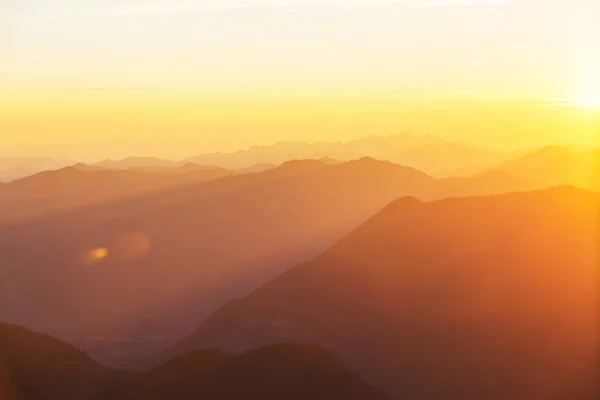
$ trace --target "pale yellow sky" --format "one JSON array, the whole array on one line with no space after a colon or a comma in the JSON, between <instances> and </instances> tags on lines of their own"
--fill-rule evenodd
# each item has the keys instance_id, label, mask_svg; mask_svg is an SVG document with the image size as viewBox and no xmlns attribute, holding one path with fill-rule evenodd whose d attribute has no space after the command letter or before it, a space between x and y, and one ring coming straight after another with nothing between
<instances>
[{"instance_id":1,"label":"pale yellow sky","mask_svg":"<svg viewBox=\"0 0 600 400\"><path fill-rule=\"evenodd\" d=\"M341 0L298 1L290 0L32 0L28 1L0 0L0 155L58 155L85 159L150 154L177 158L204 151L225 150L281 140L345 140L370 134L384 135L400 131L431 134L505 148L524 147L551 142L593 142L594 105L600 104L600 28L593 22L600 17L600 3L595 0Z\"/></svg>"}]
</instances>

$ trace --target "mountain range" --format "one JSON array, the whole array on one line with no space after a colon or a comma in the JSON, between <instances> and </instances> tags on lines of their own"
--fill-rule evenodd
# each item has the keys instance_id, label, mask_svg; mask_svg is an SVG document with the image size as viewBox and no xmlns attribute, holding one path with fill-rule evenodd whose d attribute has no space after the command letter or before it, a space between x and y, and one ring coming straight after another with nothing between
<instances>
[{"instance_id":1,"label":"mountain range","mask_svg":"<svg viewBox=\"0 0 600 400\"><path fill-rule=\"evenodd\" d=\"M279 165L263 162L243 168L135 157L96 164L78 164L38 173L0 185L0 319L51 334L84 350L92 358L87 365L102 379L72 388L82 394L100 384L102 395L148 398L154 390L164 397L189 392L218 396L239 396L188 379L189 390L153 387L151 381L174 378L159 367L150 376L123 373L109 368L140 368L151 358L153 365L189 360L217 359L224 374L239 354L283 343L301 343L326 347L370 384L397 398L431 399L440 398L507 400L589 400L598 394L593 386L598 349L595 298L597 224L600 154L596 149L552 146L511 155L491 154L480 148L403 135L389 138L369 137L364 148L406 161L409 166L367 157L345 161L341 149L336 156L286 161ZM393 139L404 146L403 153L395 150ZM429 175L413 166L431 171L447 171ZM271 147L257 152L270 154Z\"/></svg>"},{"instance_id":2,"label":"mountain range","mask_svg":"<svg viewBox=\"0 0 600 400\"><path fill-rule=\"evenodd\" d=\"M171 170L157 171L131 170L108 170L101 167L77 164L62 169L46 171L21 179L10 182L0 186L0 222L78 208L157 191L175 186L208 181L234 174L220 167L205 167L194 165L185 165Z\"/></svg>"},{"instance_id":3,"label":"mountain range","mask_svg":"<svg viewBox=\"0 0 600 400\"><path fill-rule=\"evenodd\" d=\"M314 257L394 200L403 196L415 196L427 200L457 195L491 194L530 188L529 183L505 176L438 180L417 170L387 162L366 158L339 164L314 160L291 161L264 172L230 176L208 182L181 185L160 191L105 203L7 222L0 226L0 263L4 266L0 283L0 319L53 334L83 347L96 358L111 365L126 366L134 359L147 356L181 339L201 319L228 300L245 295L294 264ZM51 182L64 182L63 189L51 184L59 199L82 201L82 193L106 190L100 177L106 176L106 182L114 186L118 175L138 176L139 171L83 171L72 168L33 177L7 186L39 183L38 191L44 194ZM18 209L24 204L19 200L3 210ZM136 185L122 184L124 190L134 190Z\"/></svg>"},{"instance_id":4,"label":"mountain range","mask_svg":"<svg viewBox=\"0 0 600 400\"><path fill-rule=\"evenodd\" d=\"M245 297L227 303L207 319L186 339L164 354L170 356L195 349L214 348L239 352L279 342L316 343L332 350L345 363L371 383L398 399L484 399L579 400L597 398L599 334L598 329L598 232L600 196L596 193L565 186L545 190L480 197L453 198L425 203L410 197L398 199L318 257L290 269Z\"/></svg>"},{"instance_id":5,"label":"mountain range","mask_svg":"<svg viewBox=\"0 0 600 400\"><path fill-rule=\"evenodd\" d=\"M441 174L446 171L463 168L474 165L481 167L489 166L510 159L510 154L461 143L450 142L429 135L423 136L413 135L409 133L400 133L388 136L371 136L350 141L329 143L323 142L312 143L290 142L280 142L273 145L257 146L231 153L224 153L202 154L188 159L188 161L204 165L217 165L229 168L238 168L258 163L279 164L291 159L320 159L326 157L344 161L366 157L389 161L418 169L433 175Z\"/></svg>"}]
</instances>

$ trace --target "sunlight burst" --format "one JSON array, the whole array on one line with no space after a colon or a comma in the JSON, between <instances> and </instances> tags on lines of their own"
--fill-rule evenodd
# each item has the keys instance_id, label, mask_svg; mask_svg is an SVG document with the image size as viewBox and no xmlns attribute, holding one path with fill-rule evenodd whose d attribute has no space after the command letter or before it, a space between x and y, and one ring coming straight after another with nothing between
<instances>
[{"instance_id":1,"label":"sunlight burst","mask_svg":"<svg viewBox=\"0 0 600 400\"><path fill-rule=\"evenodd\" d=\"M600 110L600 92L588 92L590 93L585 93L580 96L578 100L580 106L586 109L591 110Z\"/></svg>"}]
</instances>

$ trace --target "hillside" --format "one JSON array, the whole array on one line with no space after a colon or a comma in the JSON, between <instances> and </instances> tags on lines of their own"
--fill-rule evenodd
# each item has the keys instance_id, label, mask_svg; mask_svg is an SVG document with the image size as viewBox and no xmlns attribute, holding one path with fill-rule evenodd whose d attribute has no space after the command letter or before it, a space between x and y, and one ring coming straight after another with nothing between
<instances>
[{"instance_id":1,"label":"hillside","mask_svg":"<svg viewBox=\"0 0 600 400\"><path fill-rule=\"evenodd\" d=\"M387 398L383 393L367 384L348 370L337 358L324 349L314 345L282 344L266 347L235 356L227 355L215 350L189 353L175 358L148 372L130 373L107 369L91 360L81 351L53 337L33 332L18 326L0 323L0 399L8 400L154 400L210 398L214 400L255 399L294 399L324 398L335 400L383 400Z\"/></svg>"},{"instance_id":2,"label":"hillside","mask_svg":"<svg viewBox=\"0 0 600 400\"><path fill-rule=\"evenodd\" d=\"M599 197L595 193L569 187L561 187L547 190L485 197L457 198L425 203L413 198L403 198L393 203L319 257L299 265L264 285L247 297L229 302L199 326L197 330L167 354L212 347L239 351L285 341L317 343L331 349L350 367L397 398L424 399L436 398L509 400L519 398L535 400L590 399L595 393L598 340L597 238Z\"/></svg>"},{"instance_id":3,"label":"hillside","mask_svg":"<svg viewBox=\"0 0 600 400\"><path fill-rule=\"evenodd\" d=\"M280 399L298 400L313 399L352 400L383 400L387 398L382 392L365 383L351 372L335 357L329 352L317 346L293 344L279 344L253 350L234 357L213 350L190 353L174 359L140 377L113 398L117 400L153 400L176 399L181 400L203 398L218 400L232 400L245 399L249 400Z\"/></svg>"},{"instance_id":4,"label":"hillside","mask_svg":"<svg viewBox=\"0 0 600 400\"><path fill-rule=\"evenodd\" d=\"M57 339L16 326L0 323L0 397L4 400L38 400L59 399L63 400L102 399L108 391L121 383L126 375L108 369L93 361L81 351Z\"/></svg>"}]
</instances>

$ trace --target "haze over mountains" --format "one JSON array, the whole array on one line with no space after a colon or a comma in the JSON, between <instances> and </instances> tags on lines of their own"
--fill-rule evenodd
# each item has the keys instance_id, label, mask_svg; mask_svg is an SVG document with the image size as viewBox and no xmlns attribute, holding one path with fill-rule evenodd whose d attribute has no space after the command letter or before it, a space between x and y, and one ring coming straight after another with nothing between
<instances>
[{"instance_id":1,"label":"haze over mountains","mask_svg":"<svg viewBox=\"0 0 600 400\"><path fill-rule=\"evenodd\" d=\"M259 163L244 168L228 170L222 167L149 158L131 157L120 161L106 161L96 164L77 164L54 171L46 171L0 186L0 221L46 214L50 212L62 211L167 189L174 186L203 182L236 174L256 173L275 168L275 164ZM508 190L529 189L567 184L595 190L600 188L600 177L597 172L600 161L600 150L573 146L552 146L520 153L518 157L510 158L500 162L487 151L458 144L438 144L424 145L406 153L413 156L403 157L405 162L400 164L425 171L429 170L444 171L434 176L447 178L447 185L470 185L470 189L455 190L447 189L450 195L486 194ZM467 166L451 169L455 158L474 162ZM322 157L321 162L332 165L342 162L329 157ZM393 138L372 137L373 142L385 143ZM490 190L494 184L499 188L495 191ZM465 178L471 178L468 184Z\"/></svg>"},{"instance_id":2,"label":"haze over mountains","mask_svg":"<svg viewBox=\"0 0 600 400\"><path fill-rule=\"evenodd\" d=\"M561 187L542 191L507 194L488 197L458 198L425 203L413 198L404 198L396 201L319 257L299 265L264 285L246 298L229 302L210 317L189 337L168 353L215 347L231 351L243 351L268 344L288 341L317 343L333 350L342 360L372 383L398 398L421 399L591 399L598 395L597 385L599 338L598 323L598 194L570 187Z\"/></svg>"},{"instance_id":3,"label":"haze over mountains","mask_svg":"<svg viewBox=\"0 0 600 400\"><path fill-rule=\"evenodd\" d=\"M450 170L455 170L474 165L482 167L493 165L509 158L508 154L461 143L451 142L430 136L420 136L406 133L387 136L371 136L346 142L321 143L281 142L271 145L255 146L232 153L223 153L203 154L183 160L168 160L155 157L130 157L120 160L105 160L91 164L97 167L119 170L130 169L157 170L180 167L188 163L209 166L217 166L233 170L242 170L259 165L278 165L291 159L321 159L326 158L344 161L366 157L390 161L422 170L429 174L436 174ZM25 177L40 171L57 169L74 164L74 162L50 159L0 159L0 181L7 181Z\"/></svg>"},{"instance_id":4,"label":"haze over mountains","mask_svg":"<svg viewBox=\"0 0 600 400\"><path fill-rule=\"evenodd\" d=\"M89 390L110 396L116 400L210 395L217 399L239 398L239 393L225 391L230 381L261 398L285 393L331 389L331 398L381 398L381 390L397 399L590 400L598 394L593 386L596 361L595 295L598 194L586 190L600 190L598 149L554 145L508 155L433 138L400 135L333 144L281 144L179 161L140 157L47 170L0 185L0 320L54 335L84 350L94 361L81 362L103 379L98 384L89 376L61 398L74 398ZM245 379L262 365L270 365L268 373L284 368L254 348L296 342L277 349L303 364L294 354L318 354L319 363L297 368L319 375L301 383L288 381L281 392L268 380L253 389ZM162 363L181 353L187 354L146 375L124 374L108 367L138 368L153 360ZM249 350L256 362L237 371L238 354ZM331 375L329 349L358 375L354 376L340 364ZM197 376L206 373L207 363L218 369L209 385ZM327 388L309 386L326 375ZM360 153L379 154L388 160L354 156ZM302 347L302 343L317 344L328 351ZM288 159L293 155L306 155L306 159Z\"/></svg>"},{"instance_id":5,"label":"haze over mountains","mask_svg":"<svg viewBox=\"0 0 600 400\"><path fill-rule=\"evenodd\" d=\"M139 356L145 356L183 337L202 318L226 301L245 294L292 265L315 256L398 197L409 195L427 200L455 195L491 194L532 188L529 182L505 176L438 180L414 169L382 161L366 158L339 164L314 160L292 161L265 172L233 176L204 183L191 184L133 198L21 221L17 220L0 227L0 262L5 266L1 286L4 300L0 306L0 318L47 332L87 347L90 353L106 362L122 365ZM90 173L72 170L83 181L89 179L90 187L75 182L66 187L104 190L96 174L114 174L106 179L113 182L113 175L140 173L136 171L102 171ZM63 176L65 171L49 172ZM136 186L124 185L129 190Z\"/></svg>"},{"instance_id":6,"label":"haze over mountains","mask_svg":"<svg viewBox=\"0 0 600 400\"><path fill-rule=\"evenodd\" d=\"M600 400L600 23L600 0L0 0L0 400Z\"/></svg>"},{"instance_id":7,"label":"haze over mountains","mask_svg":"<svg viewBox=\"0 0 600 400\"><path fill-rule=\"evenodd\" d=\"M494 169L527 179L532 179L549 186L571 184L579 187L600 190L600 149L573 149L572 147L548 146L515 159L509 160L494 167Z\"/></svg>"},{"instance_id":8,"label":"haze over mountains","mask_svg":"<svg viewBox=\"0 0 600 400\"><path fill-rule=\"evenodd\" d=\"M507 159L510 155L461 143L456 143L429 136L420 136L404 133L386 136L371 136L346 142L328 143L315 143L281 142L274 145L264 146L254 146L248 149L232 153L217 153L200 155L187 160L204 165L219 165L228 168L237 168L252 164L261 163L279 164L291 159L320 159L326 157L345 161L365 157L370 157L385 160L419 169L429 174L436 174L447 170L462 168L472 165L489 166Z\"/></svg>"},{"instance_id":9,"label":"haze over mountains","mask_svg":"<svg viewBox=\"0 0 600 400\"><path fill-rule=\"evenodd\" d=\"M325 159L345 161L366 157L370 157L412 167L434 176L445 177L473 175L505 162L510 162L534 152L534 150L520 151L510 153L483 148L464 143L450 141L427 135L423 136L406 133L401 133L388 136L372 136L345 142L319 142L313 143L291 142L281 142L271 145L253 146L247 149L229 153L202 154L182 160L171 160L154 157L130 157L120 160L107 159L96 163L88 163L89 166L112 170L135 170L161 172L192 166L216 166L228 169L237 173L260 172L293 159ZM31 158L0 158L0 182L18 179L43 171L57 169L75 164L71 161L55 159ZM593 152L591 148L575 144L563 146L548 146L577 155Z\"/></svg>"}]
</instances>

